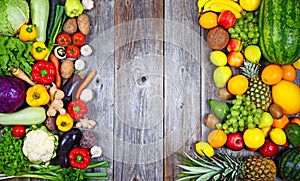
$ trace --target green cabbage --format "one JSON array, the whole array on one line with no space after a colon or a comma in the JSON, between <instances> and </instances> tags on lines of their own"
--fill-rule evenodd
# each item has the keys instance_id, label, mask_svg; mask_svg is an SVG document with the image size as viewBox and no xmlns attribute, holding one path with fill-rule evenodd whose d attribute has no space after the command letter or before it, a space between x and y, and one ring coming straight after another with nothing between
<instances>
[{"instance_id":1,"label":"green cabbage","mask_svg":"<svg viewBox=\"0 0 300 181\"><path fill-rule=\"evenodd\" d=\"M29 19L29 6L26 0L1 0L0 3L0 19L1 17L0 26L0 34L11 36L15 35L23 24L28 23Z\"/></svg>"}]
</instances>

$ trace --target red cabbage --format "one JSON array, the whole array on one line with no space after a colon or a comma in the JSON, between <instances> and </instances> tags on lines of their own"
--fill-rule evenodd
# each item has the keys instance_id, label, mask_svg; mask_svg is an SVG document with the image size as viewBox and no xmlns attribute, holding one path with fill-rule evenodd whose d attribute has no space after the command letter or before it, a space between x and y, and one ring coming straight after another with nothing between
<instances>
[{"instance_id":1,"label":"red cabbage","mask_svg":"<svg viewBox=\"0 0 300 181\"><path fill-rule=\"evenodd\" d=\"M3 113L7 113L12 112L16 110L23 105L25 101L26 91L26 86L24 82L20 79L15 77L9 76L0 76L0 112Z\"/></svg>"}]
</instances>

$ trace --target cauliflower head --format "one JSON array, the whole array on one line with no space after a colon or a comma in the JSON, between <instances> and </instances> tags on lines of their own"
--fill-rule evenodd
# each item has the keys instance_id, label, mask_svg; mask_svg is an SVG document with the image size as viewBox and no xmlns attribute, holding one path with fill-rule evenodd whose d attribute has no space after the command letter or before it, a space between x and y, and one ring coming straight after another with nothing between
<instances>
[{"instance_id":1,"label":"cauliflower head","mask_svg":"<svg viewBox=\"0 0 300 181\"><path fill-rule=\"evenodd\" d=\"M58 144L58 137L44 129L36 129L38 130L33 130L28 132L24 141L23 145L22 150L24 154L31 162L39 164L40 163L44 163L48 162L53 158L56 156L56 151Z\"/></svg>"}]
</instances>

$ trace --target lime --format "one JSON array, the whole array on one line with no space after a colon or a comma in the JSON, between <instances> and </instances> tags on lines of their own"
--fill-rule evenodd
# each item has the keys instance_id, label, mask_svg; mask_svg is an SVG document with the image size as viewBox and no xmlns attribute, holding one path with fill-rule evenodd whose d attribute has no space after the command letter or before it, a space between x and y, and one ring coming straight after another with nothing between
<instances>
[{"instance_id":1,"label":"lime","mask_svg":"<svg viewBox=\"0 0 300 181\"><path fill-rule=\"evenodd\" d=\"M215 85L219 88L225 87L227 82L230 78L232 76L232 72L229 66L221 66L217 68L214 71L214 81Z\"/></svg>"},{"instance_id":2,"label":"lime","mask_svg":"<svg viewBox=\"0 0 300 181\"><path fill-rule=\"evenodd\" d=\"M221 51L212 51L210 54L210 60L214 65L219 66L223 66L227 64L227 57L225 53Z\"/></svg>"},{"instance_id":3,"label":"lime","mask_svg":"<svg viewBox=\"0 0 300 181\"><path fill-rule=\"evenodd\" d=\"M260 128L268 127L272 125L273 123L273 119L272 115L268 112L263 112L261 117L260 122L258 126Z\"/></svg>"},{"instance_id":4,"label":"lime","mask_svg":"<svg viewBox=\"0 0 300 181\"><path fill-rule=\"evenodd\" d=\"M264 144L265 140L265 136L263 131L258 128L255 128L251 129L246 129L246 130L243 135L243 137L245 145L249 148L255 149L260 147Z\"/></svg>"},{"instance_id":5,"label":"lime","mask_svg":"<svg viewBox=\"0 0 300 181\"><path fill-rule=\"evenodd\" d=\"M294 61L293 66L296 68L294 69L300 70L300 58L295 62Z\"/></svg>"},{"instance_id":6,"label":"lime","mask_svg":"<svg viewBox=\"0 0 300 181\"><path fill-rule=\"evenodd\" d=\"M284 145L286 142L286 135L284 131L282 130L284 129L278 128L273 128L270 132L269 134L271 139L275 144L280 145Z\"/></svg>"},{"instance_id":7,"label":"lime","mask_svg":"<svg viewBox=\"0 0 300 181\"><path fill-rule=\"evenodd\" d=\"M244 53L245 58L251 62L254 63L258 63L260 60L261 56L261 52L260 48L256 45L250 45L246 47Z\"/></svg>"},{"instance_id":8,"label":"lime","mask_svg":"<svg viewBox=\"0 0 300 181\"><path fill-rule=\"evenodd\" d=\"M214 150L213 148L209 143L205 142L199 142L197 143L196 144L196 151L199 155L203 156L207 155L207 156L212 157L214 154ZM204 154L205 152L205 155Z\"/></svg>"}]
</instances>

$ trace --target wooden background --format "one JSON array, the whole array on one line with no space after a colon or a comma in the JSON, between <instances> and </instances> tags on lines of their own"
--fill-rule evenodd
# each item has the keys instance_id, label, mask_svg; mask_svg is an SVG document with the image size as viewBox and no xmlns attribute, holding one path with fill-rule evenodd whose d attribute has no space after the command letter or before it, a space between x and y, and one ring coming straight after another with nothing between
<instances>
[{"instance_id":1,"label":"wooden background","mask_svg":"<svg viewBox=\"0 0 300 181\"><path fill-rule=\"evenodd\" d=\"M180 171L175 165L179 162L172 153L175 151L192 153L195 142L206 139L208 130L201 130L205 114L209 113L206 100L215 96L215 88L212 82L212 66L208 60L208 49L204 41L205 36L198 23L197 0L95 0L95 8L87 12L91 20L92 27L88 42L94 49L93 56L84 59L88 62L89 69L97 69L97 75L89 86L95 93L95 98L89 105L88 117L96 119L98 123L94 130L98 135L99 144L103 150L103 156L98 160L107 160L111 163L108 170L110 180L121 181L152 181L173 180L174 175Z\"/></svg>"}]
</instances>

